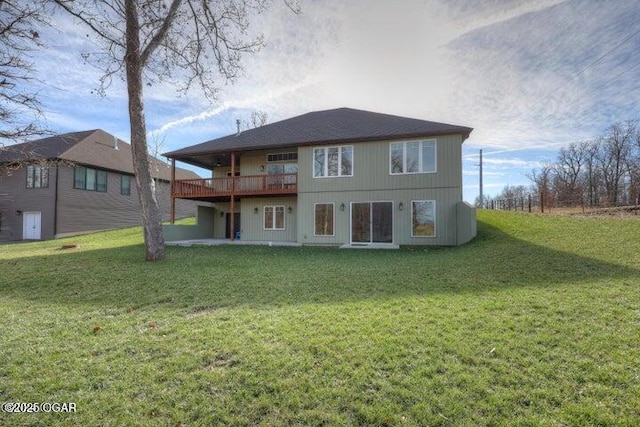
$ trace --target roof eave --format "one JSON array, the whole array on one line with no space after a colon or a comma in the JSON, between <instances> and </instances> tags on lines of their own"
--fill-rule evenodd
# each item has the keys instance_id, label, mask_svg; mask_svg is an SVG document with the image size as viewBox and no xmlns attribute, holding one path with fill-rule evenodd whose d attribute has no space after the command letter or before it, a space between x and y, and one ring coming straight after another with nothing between
<instances>
[{"instance_id":1,"label":"roof eave","mask_svg":"<svg viewBox=\"0 0 640 427\"><path fill-rule=\"evenodd\" d=\"M460 134L463 141L468 138L473 128L465 128L432 133L412 133L392 135L383 135L336 139L312 141L305 141L283 144L259 145L247 145L235 148L226 148L218 150L213 150L209 149L200 151L184 153L180 153L182 150L175 151L162 154L162 156L172 159L183 161L182 159L197 156L215 154L229 154L233 152L240 152L288 148L306 146L336 144L382 141L388 141L445 135L451 135ZM185 162L201 167L210 167L186 161Z\"/></svg>"}]
</instances>

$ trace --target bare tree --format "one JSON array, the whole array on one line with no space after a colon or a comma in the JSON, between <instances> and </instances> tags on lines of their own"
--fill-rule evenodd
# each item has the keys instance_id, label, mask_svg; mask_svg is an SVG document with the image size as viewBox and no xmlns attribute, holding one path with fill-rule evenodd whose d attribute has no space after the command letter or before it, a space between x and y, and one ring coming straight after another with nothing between
<instances>
[{"instance_id":1,"label":"bare tree","mask_svg":"<svg viewBox=\"0 0 640 427\"><path fill-rule=\"evenodd\" d=\"M597 158L600 147L599 140L594 140L592 141L588 141L581 143L581 150L583 150L585 154L585 168L583 180L585 182L588 205L591 207L597 206L599 202L599 192L600 174L597 165Z\"/></svg>"},{"instance_id":2,"label":"bare tree","mask_svg":"<svg viewBox=\"0 0 640 427\"><path fill-rule=\"evenodd\" d=\"M527 176L533 183L539 198L539 201L541 212L544 212L545 206L549 206L550 199L551 197L550 186L553 179L554 169L553 165L549 164L544 164L538 169L534 169Z\"/></svg>"},{"instance_id":3,"label":"bare tree","mask_svg":"<svg viewBox=\"0 0 640 427\"><path fill-rule=\"evenodd\" d=\"M564 202L568 206L574 206L579 203L583 205L582 188L580 180L583 169L587 159L587 154L584 144L571 143L567 148L561 148L558 154L557 162L554 166L555 172L554 177L554 181L557 197L560 202Z\"/></svg>"},{"instance_id":4,"label":"bare tree","mask_svg":"<svg viewBox=\"0 0 640 427\"><path fill-rule=\"evenodd\" d=\"M613 206L617 205L621 195L621 186L624 177L628 170L627 166L630 159L631 152L635 131L635 124L631 121L624 123L617 123L611 126L603 139L598 159L604 183L608 205Z\"/></svg>"},{"instance_id":5,"label":"bare tree","mask_svg":"<svg viewBox=\"0 0 640 427\"><path fill-rule=\"evenodd\" d=\"M255 110L251 112L251 116L249 120L244 122L244 126L247 130L257 128L265 125L268 121L268 115L265 111L259 110Z\"/></svg>"},{"instance_id":6,"label":"bare tree","mask_svg":"<svg viewBox=\"0 0 640 427\"><path fill-rule=\"evenodd\" d=\"M269 7L269 0L220 0L215 2L195 0L53 0L59 7L82 22L102 44L103 50L99 56L84 55L86 59L105 70L99 86L103 94L115 76L125 77L128 91L132 150L136 183L140 201L147 260L158 260L164 258L164 243L161 220L148 155L143 88L158 82L171 81L185 92L194 85L198 85L211 101L216 98L219 79L230 82L242 73L241 60L244 54L254 52L263 45L262 37L249 37L247 33L251 17ZM297 5L284 0L292 10L297 11Z\"/></svg>"},{"instance_id":7,"label":"bare tree","mask_svg":"<svg viewBox=\"0 0 640 427\"><path fill-rule=\"evenodd\" d=\"M11 142L18 142L32 136L46 133L39 121L42 116L41 105L37 98L37 92L28 91L28 83L33 80L33 64L28 60L28 56L31 51L42 46L38 29L42 25L46 25L45 13L40 3L20 0L0 0L0 148L5 144Z\"/></svg>"}]
</instances>

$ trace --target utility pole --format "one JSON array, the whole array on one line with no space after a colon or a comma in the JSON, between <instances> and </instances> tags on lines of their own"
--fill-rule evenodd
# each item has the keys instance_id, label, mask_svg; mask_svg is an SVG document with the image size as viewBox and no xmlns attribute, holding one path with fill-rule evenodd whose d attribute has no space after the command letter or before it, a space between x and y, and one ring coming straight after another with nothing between
<instances>
[{"instance_id":1,"label":"utility pole","mask_svg":"<svg viewBox=\"0 0 640 427\"><path fill-rule=\"evenodd\" d=\"M479 152L479 194L480 208L484 208L483 186L483 156L482 149L480 149Z\"/></svg>"}]
</instances>

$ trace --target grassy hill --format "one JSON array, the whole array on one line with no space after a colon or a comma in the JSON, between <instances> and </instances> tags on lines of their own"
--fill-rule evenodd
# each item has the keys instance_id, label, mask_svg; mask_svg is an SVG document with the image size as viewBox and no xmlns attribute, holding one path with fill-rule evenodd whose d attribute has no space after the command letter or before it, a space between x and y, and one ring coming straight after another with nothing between
<instances>
[{"instance_id":1,"label":"grassy hill","mask_svg":"<svg viewBox=\"0 0 640 427\"><path fill-rule=\"evenodd\" d=\"M76 413L0 414L0 425L630 425L640 424L640 367L638 356L640 329L640 221L636 219L587 219L493 212L479 212L479 236L470 244L457 248L380 251L236 246L169 248L165 262L144 263L140 229L129 229L61 240L0 246L0 402L74 402ZM78 249L60 250L62 244L80 244Z\"/></svg>"}]
</instances>

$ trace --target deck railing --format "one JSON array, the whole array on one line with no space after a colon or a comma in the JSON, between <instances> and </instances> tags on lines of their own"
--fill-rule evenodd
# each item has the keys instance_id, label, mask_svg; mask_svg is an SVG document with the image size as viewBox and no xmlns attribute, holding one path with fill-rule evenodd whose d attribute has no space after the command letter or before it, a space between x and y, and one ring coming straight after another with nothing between
<instances>
[{"instance_id":1,"label":"deck railing","mask_svg":"<svg viewBox=\"0 0 640 427\"><path fill-rule=\"evenodd\" d=\"M297 193L297 173L290 173L288 174L279 174L257 175L217 178L201 179L175 180L172 184L172 196L179 198L205 198L209 197L242 196L272 195Z\"/></svg>"}]
</instances>

